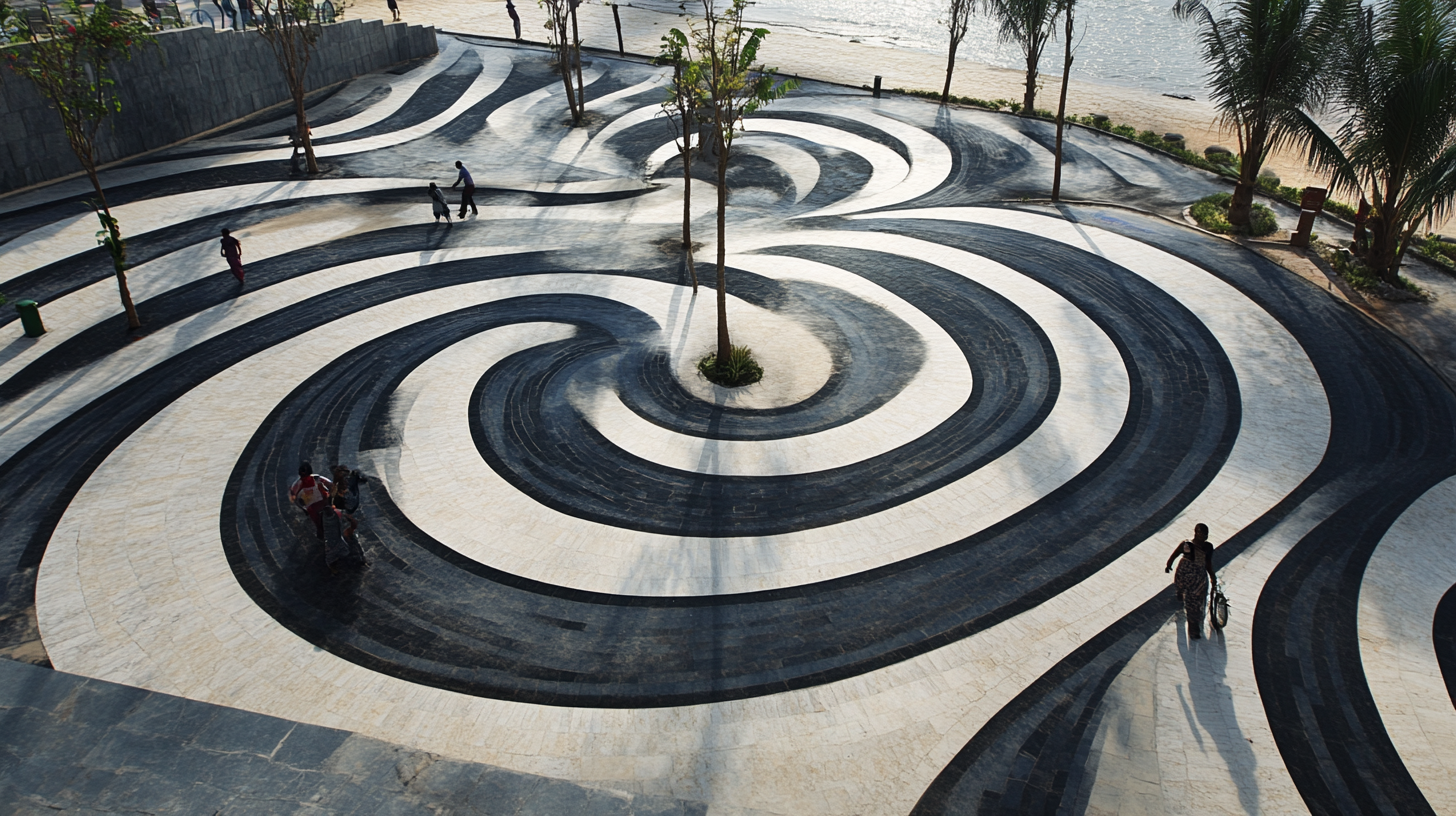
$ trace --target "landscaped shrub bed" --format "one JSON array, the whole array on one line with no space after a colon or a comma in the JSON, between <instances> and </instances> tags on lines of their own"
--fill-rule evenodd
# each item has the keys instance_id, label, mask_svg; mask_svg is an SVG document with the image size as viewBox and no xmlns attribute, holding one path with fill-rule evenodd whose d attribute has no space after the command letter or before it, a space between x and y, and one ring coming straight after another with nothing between
<instances>
[{"instance_id":1,"label":"landscaped shrub bed","mask_svg":"<svg viewBox=\"0 0 1456 816\"><path fill-rule=\"evenodd\" d=\"M1217 193L1198 200L1190 207L1190 213L1203 229L1222 234L1244 234L1243 228L1236 228L1228 221L1226 216L1232 196L1228 193ZM1274 213L1268 207L1255 202L1252 206L1250 230L1246 233L1254 237L1269 235L1278 229Z\"/></svg>"}]
</instances>

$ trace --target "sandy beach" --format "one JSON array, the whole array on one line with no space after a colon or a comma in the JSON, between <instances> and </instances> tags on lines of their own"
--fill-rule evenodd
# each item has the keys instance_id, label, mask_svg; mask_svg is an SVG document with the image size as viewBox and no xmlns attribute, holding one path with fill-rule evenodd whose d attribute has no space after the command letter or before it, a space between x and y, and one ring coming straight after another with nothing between
<instances>
[{"instance_id":1,"label":"sandy beach","mask_svg":"<svg viewBox=\"0 0 1456 816\"><path fill-rule=\"evenodd\" d=\"M761 52L767 64L777 67L781 72L853 85L868 85L879 74L886 89L897 88L937 90L944 84L945 56L878 44L850 42L840 38L774 31ZM1116 122L1131 124L1140 129L1183 133L1191 150L1199 151L1213 143L1236 149L1234 134L1220 131L1214 106L1202 100L1180 100L1137 89L1074 79L1069 89L1068 108L1073 114L1106 113ZM503 0L464 4L447 0L399 0L402 17L407 22L431 24L442 30L509 38L513 33ZM1024 79L1019 71L958 60L951 90L955 95L1020 100ZM622 6L620 10L623 43L628 53L655 54L664 32L682 23L682 16L644 7ZM580 14L583 43L590 47L614 49L617 45L611 8L602 4L582 4ZM1307 170L1299 157L1283 153L1266 162L1290 186L1321 185L1328 181ZM522 18L522 34L527 41L544 41L544 13L535 3L522 2L516 6ZM360 0L349 8L348 15L389 20L390 15L384 0ZM1059 76L1044 76L1037 107L1054 109L1061 85Z\"/></svg>"}]
</instances>

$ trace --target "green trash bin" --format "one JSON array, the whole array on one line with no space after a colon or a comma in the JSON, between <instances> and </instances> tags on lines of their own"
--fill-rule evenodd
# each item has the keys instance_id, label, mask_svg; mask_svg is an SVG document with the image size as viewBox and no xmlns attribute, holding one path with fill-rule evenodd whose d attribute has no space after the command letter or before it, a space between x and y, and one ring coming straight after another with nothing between
<instances>
[{"instance_id":1,"label":"green trash bin","mask_svg":"<svg viewBox=\"0 0 1456 816\"><path fill-rule=\"evenodd\" d=\"M32 300L23 300L16 303L16 308L20 316L25 335L29 337L38 337L45 333L45 329L38 311L38 303Z\"/></svg>"}]
</instances>

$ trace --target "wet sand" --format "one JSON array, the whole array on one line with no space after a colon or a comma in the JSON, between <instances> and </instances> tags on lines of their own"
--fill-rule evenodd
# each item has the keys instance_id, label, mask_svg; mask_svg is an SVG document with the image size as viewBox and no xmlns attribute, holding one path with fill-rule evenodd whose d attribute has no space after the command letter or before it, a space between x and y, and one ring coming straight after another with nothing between
<instances>
[{"instance_id":1,"label":"wet sand","mask_svg":"<svg viewBox=\"0 0 1456 816\"><path fill-rule=\"evenodd\" d=\"M884 88L939 90L944 84L945 56L890 46L776 31L767 40L761 52L764 62L784 73L858 86L870 85L879 74ZM1201 152L1207 145L1220 144L1238 152L1235 136L1218 128L1216 109L1204 100L1179 100L1138 89L1073 79L1068 90L1068 113L1106 113L1114 122L1162 133L1181 133L1190 149ZM433 25L442 30L510 38L514 33L503 0L463 3L453 0L398 0L403 21ZM951 90L954 95L1020 101L1024 85L1024 72L960 60L957 64ZM623 44L627 53L655 54L666 31L686 24L683 16L648 8L623 5L620 9ZM583 3L578 12L584 46L615 50L617 40L610 6ZM1298 156L1283 152L1266 162L1288 186L1326 186L1328 180L1308 170ZM517 3L524 40L544 42L546 13L530 0ZM390 19L385 0L358 0L346 13L363 18ZM1061 85L1059 76L1043 76L1036 107L1055 110ZM1437 227L1437 232L1456 233L1456 217Z\"/></svg>"}]
</instances>

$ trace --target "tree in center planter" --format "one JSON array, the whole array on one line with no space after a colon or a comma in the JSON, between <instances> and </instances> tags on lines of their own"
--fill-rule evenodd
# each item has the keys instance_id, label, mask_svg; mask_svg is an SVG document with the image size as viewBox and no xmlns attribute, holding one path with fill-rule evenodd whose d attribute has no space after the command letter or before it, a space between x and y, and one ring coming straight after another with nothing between
<instances>
[{"instance_id":1,"label":"tree in center planter","mask_svg":"<svg viewBox=\"0 0 1456 816\"><path fill-rule=\"evenodd\" d=\"M742 118L783 97L800 84L794 79L777 79L773 69L754 65L759 48L769 32L766 28L746 28L742 21L749 0L731 0L727 8L717 9L712 0L701 0L704 12L702 20L685 34L674 29L676 39L691 39L696 49L696 70L676 74L695 77L697 100L693 107L706 127L706 144L716 162L717 202L716 222L717 230L717 351L698 366L713 381L729 385L748 384L744 382L732 382L728 371L734 358L727 321L725 272L726 252L727 171L736 134L743 129ZM740 359L749 355L746 349L740 353Z\"/></svg>"}]
</instances>

